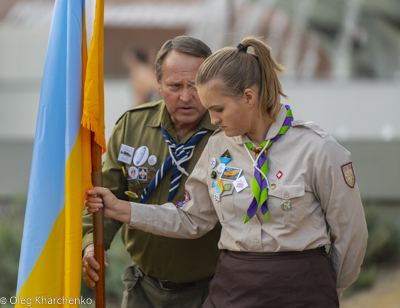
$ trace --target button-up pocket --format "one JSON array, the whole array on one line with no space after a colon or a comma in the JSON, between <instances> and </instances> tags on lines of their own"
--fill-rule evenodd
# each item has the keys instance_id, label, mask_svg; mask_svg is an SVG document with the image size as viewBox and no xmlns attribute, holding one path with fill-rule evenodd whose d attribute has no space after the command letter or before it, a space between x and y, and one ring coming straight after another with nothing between
<instances>
[{"instance_id":1,"label":"button-up pocket","mask_svg":"<svg viewBox=\"0 0 400 308\"><path fill-rule=\"evenodd\" d=\"M286 184L272 183L268 192L268 205L270 213L270 219L271 221L283 224L296 223L301 220L304 216L304 203L305 187L304 183Z\"/></svg>"},{"instance_id":2,"label":"button-up pocket","mask_svg":"<svg viewBox=\"0 0 400 308\"><path fill-rule=\"evenodd\" d=\"M235 195L234 191L235 189L233 185L233 182L229 181L226 181L222 180L223 186L227 183L231 183L231 189L229 190L224 190L218 201L216 201L214 197L215 193L215 187L211 187L210 194L212 198L217 214L219 217L221 223L225 223L230 221L236 217L236 211L234 205L234 195Z\"/></svg>"}]
</instances>

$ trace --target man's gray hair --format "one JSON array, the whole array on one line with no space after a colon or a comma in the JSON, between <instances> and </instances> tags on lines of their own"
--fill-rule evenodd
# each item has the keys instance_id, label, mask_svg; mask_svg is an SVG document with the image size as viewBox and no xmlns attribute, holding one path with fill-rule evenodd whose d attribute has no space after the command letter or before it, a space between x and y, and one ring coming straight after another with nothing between
<instances>
[{"instance_id":1,"label":"man's gray hair","mask_svg":"<svg viewBox=\"0 0 400 308\"><path fill-rule=\"evenodd\" d=\"M173 39L167 41L161 48L157 54L155 65L155 69L157 76L158 80L161 81L162 75L162 64L165 57L169 51L173 50L190 55L196 57L203 58L205 59L212 54L211 50L205 43L198 39L188 36L178 36Z\"/></svg>"}]
</instances>

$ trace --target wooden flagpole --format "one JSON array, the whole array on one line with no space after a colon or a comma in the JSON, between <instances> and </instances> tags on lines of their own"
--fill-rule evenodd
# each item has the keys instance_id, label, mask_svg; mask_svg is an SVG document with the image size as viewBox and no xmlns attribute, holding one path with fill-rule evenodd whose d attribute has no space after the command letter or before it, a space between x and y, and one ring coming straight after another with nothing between
<instances>
[{"instance_id":1,"label":"wooden flagpole","mask_svg":"<svg viewBox=\"0 0 400 308\"><path fill-rule=\"evenodd\" d=\"M104 210L102 207L98 212L93 214L93 233L94 251L94 255L96 260L100 265L100 270L97 271L99 278L95 288L95 308L106 308L105 295L105 282L104 259ZM94 132L91 132L91 150L92 172L92 182L93 186L103 186L102 169L102 165L101 148L94 140L95 136Z\"/></svg>"}]
</instances>

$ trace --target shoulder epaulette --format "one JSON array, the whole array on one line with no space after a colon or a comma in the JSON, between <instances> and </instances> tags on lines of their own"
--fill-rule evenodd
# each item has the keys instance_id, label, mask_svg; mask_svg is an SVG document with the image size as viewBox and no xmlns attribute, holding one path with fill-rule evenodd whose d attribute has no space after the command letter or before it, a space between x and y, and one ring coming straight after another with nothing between
<instances>
[{"instance_id":1,"label":"shoulder epaulette","mask_svg":"<svg viewBox=\"0 0 400 308\"><path fill-rule=\"evenodd\" d=\"M154 108L159 106L161 104L162 100L160 101L154 101L145 103L135 107L129 110L128 110L120 116L116 122L116 125L126 114L141 110L146 109Z\"/></svg>"},{"instance_id":2,"label":"shoulder epaulette","mask_svg":"<svg viewBox=\"0 0 400 308\"><path fill-rule=\"evenodd\" d=\"M311 121L309 121L305 122L300 120L297 120L292 122L292 126L295 127L304 127L308 129L314 133L318 135L322 138L325 138L330 135L326 133L320 126L315 123Z\"/></svg>"}]
</instances>

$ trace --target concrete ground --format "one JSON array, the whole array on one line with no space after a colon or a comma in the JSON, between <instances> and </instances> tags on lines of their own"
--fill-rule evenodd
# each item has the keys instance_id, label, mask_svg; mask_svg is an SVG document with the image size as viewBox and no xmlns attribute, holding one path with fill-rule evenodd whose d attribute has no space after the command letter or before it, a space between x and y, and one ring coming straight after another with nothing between
<instances>
[{"instance_id":1,"label":"concrete ground","mask_svg":"<svg viewBox=\"0 0 400 308\"><path fill-rule=\"evenodd\" d=\"M361 291L341 300L341 308L400 308L400 266L393 268L386 268L378 271L377 279L373 287L369 289Z\"/></svg>"}]
</instances>

